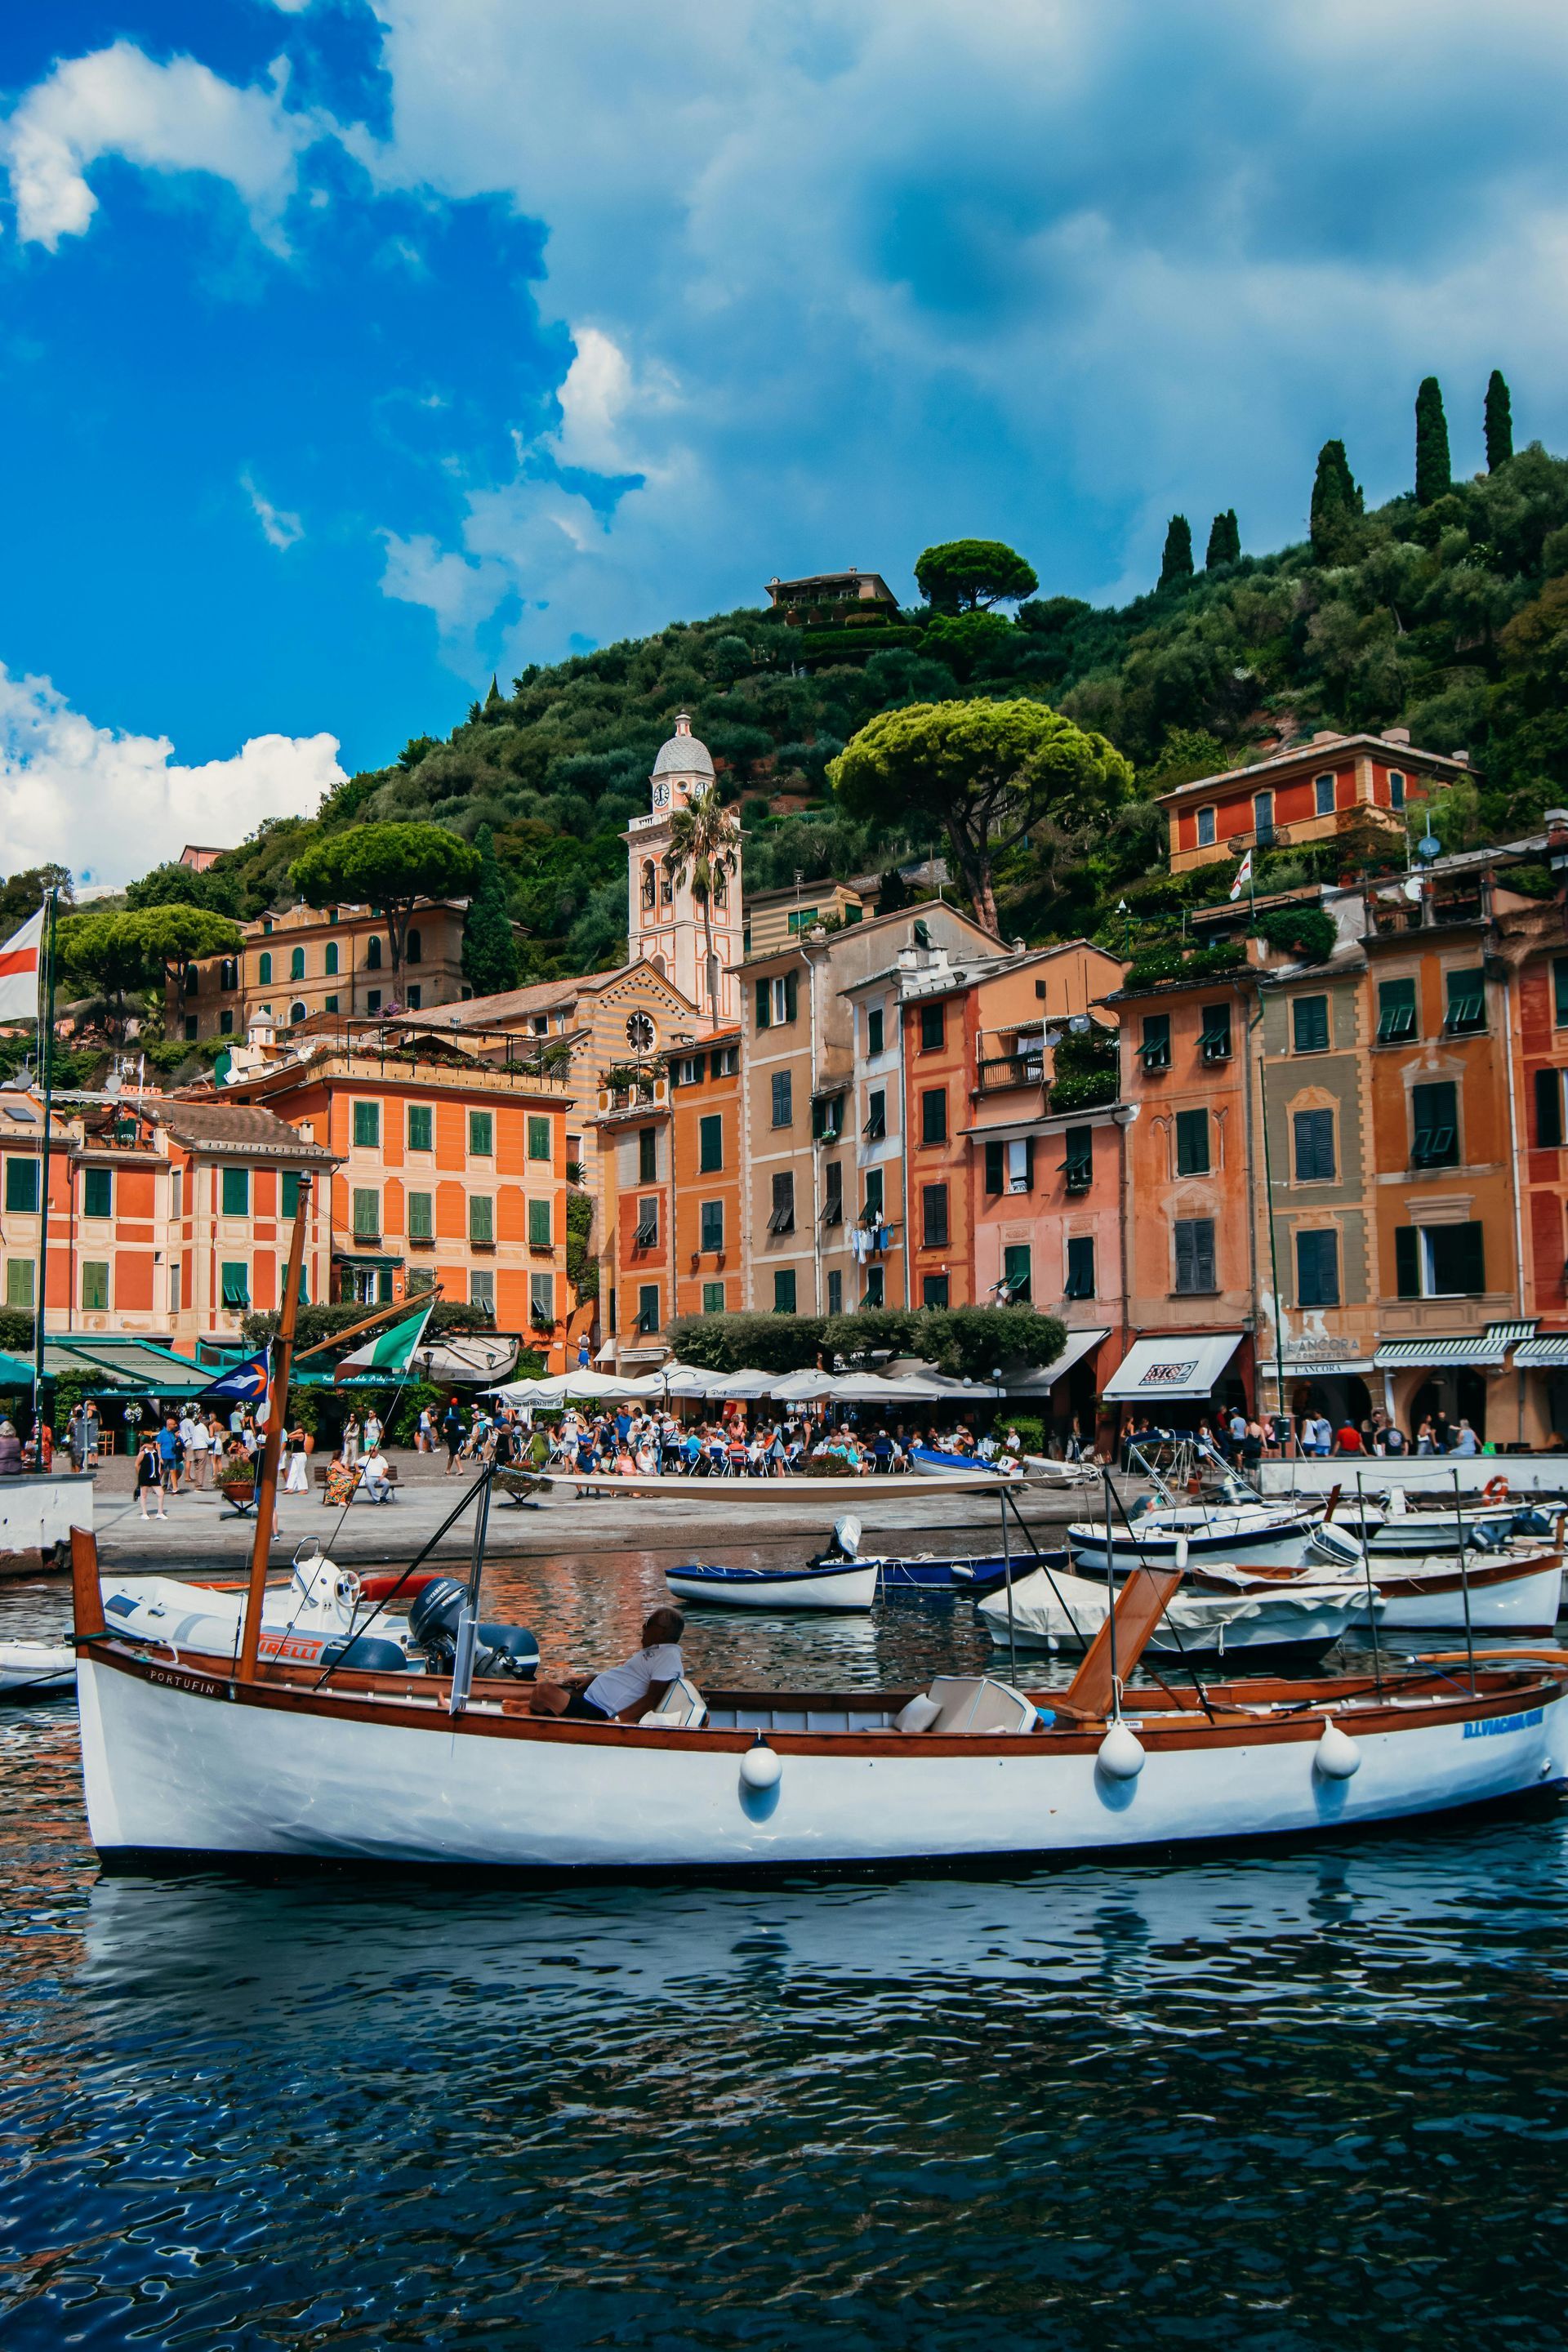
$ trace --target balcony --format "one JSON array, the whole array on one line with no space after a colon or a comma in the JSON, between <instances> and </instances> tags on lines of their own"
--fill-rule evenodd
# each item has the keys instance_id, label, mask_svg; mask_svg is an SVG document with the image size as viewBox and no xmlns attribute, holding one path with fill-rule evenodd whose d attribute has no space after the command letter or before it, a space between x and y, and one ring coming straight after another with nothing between
<instances>
[{"instance_id":1,"label":"balcony","mask_svg":"<svg viewBox=\"0 0 1568 2352\"><path fill-rule=\"evenodd\" d=\"M977 1064L977 1087L982 1094L1005 1090L1012 1087L1043 1085L1045 1073L1043 1051L1032 1054L984 1057Z\"/></svg>"}]
</instances>

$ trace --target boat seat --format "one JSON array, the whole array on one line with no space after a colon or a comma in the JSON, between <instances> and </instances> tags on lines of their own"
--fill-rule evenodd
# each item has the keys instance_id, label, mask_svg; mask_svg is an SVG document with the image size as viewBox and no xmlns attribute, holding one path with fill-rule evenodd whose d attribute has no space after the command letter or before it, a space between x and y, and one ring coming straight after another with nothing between
<instances>
[{"instance_id":1,"label":"boat seat","mask_svg":"<svg viewBox=\"0 0 1568 2352\"><path fill-rule=\"evenodd\" d=\"M689 1729L700 1727L708 1716L706 1703L691 1682L684 1676L671 1685L658 1711L644 1715L640 1719L640 1727L665 1729Z\"/></svg>"},{"instance_id":2,"label":"boat seat","mask_svg":"<svg viewBox=\"0 0 1568 2352\"><path fill-rule=\"evenodd\" d=\"M964 1677L938 1675L930 1685L929 1698L941 1711L928 1727L933 1734L1028 1733L1039 1719L1035 1705L1016 1687L985 1676Z\"/></svg>"}]
</instances>

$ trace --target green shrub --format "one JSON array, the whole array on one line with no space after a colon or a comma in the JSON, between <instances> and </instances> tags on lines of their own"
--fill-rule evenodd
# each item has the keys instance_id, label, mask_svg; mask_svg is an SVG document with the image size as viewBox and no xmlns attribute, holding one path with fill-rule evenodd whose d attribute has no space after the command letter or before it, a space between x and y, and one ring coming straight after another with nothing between
<instances>
[{"instance_id":1,"label":"green shrub","mask_svg":"<svg viewBox=\"0 0 1568 2352\"><path fill-rule=\"evenodd\" d=\"M1279 951L1297 957L1300 961L1314 962L1325 960L1332 951L1339 935L1332 919L1320 908L1306 907L1269 910L1253 919L1252 931Z\"/></svg>"},{"instance_id":2,"label":"green shrub","mask_svg":"<svg viewBox=\"0 0 1568 2352\"><path fill-rule=\"evenodd\" d=\"M1040 1455L1045 1452L1046 1433L1044 1422L1037 1417L1005 1412L997 1424L1005 1435L1007 1431L1016 1431L1021 1442L1021 1451L1026 1454Z\"/></svg>"},{"instance_id":3,"label":"green shrub","mask_svg":"<svg viewBox=\"0 0 1568 2352\"><path fill-rule=\"evenodd\" d=\"M1049 1090L1050 1108L1053 1113L1094 1108L1113 1102L1118 1098L1120 1082L1118 1073L1111 1070L1099 1073L1071 1073L1055 1079Z\"/></svg>"}]
</instances>

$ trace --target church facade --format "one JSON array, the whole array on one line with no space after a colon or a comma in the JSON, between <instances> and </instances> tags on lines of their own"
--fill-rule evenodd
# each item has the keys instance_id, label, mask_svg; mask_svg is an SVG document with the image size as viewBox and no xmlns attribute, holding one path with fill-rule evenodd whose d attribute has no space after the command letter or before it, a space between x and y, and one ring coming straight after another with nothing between
<instances>
[{"instance_id":1,"label":"church facade","mask_svg":"<svg viewBox=\"0 0 1568 2352\"><path fill-rule=\"evenodd\" d=\"M733 1025L741 1013L737 968L742 958L741 845L738 828L731 824L726 846L709 865L710 886L706 898L698 890L695 860L679 858L680 814L703 805L716 786L711 755L691 733L689 716L678 713L675 734L659 749L650 778L650 813L633 820L625 837L628 851L628 961L645 960L687 998L707 1030Z\"/></svg>"}]
</instances>

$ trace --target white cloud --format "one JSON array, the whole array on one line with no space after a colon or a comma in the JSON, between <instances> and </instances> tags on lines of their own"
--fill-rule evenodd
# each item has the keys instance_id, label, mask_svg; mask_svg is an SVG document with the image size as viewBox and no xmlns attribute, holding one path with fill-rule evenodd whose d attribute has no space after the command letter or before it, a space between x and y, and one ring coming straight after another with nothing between
<instances>
[{"instance_id":1,"label":"white cloud","mask_svg":"<svg viewBox=\"0 0 1568 2352\"><path fill-rule=\"evenodd\" d=\"M678 387L669 370L657 366L638 381L626 354L609 336L594 326L574 329L574 356L558 394L563 422L550 444L560 464L610 476L649 472L650 461L634 446L636 420L675 409L679 403Z\"/></svg>"},{"instance_id":2,"label":"white cloud","mask_svg":"<svg viewBox=\"0 0 1568 2352\"><path fill-rule=\"evenodd\" d=\"M240 482L268 544L278 551L286 551L305 537L303 523L297 513L277 508L259 490L249 473L246 471L240 476Z\"/></svg>"},{"instance_id":3,"label":"white cloud","mask_svg":"<svg viewBox=\"0 0 1568 2352\"><path fill-rule=\"evenodd\" d=\"M272 734L248 739L235 756L191 766L175 763L172 741L101 728L72 709L47 677L12 676L0 664L0 870L13 872L53 859L69 864L81 881L121 883L177 855L187 842L223 846L237 845L268 818L313 813L322 794L342 778L336 738L325 733L301 739Z\"/></svg>"},{"instance_id":4,"label":"white cloud","mask_svg":"<svg viewBox=\"0 0 1568 2352\"><path fill-rule=\"evenodd\" d=\"M84 235L99 204L86 176L90 165L110 155L162 173L201 172L229 182L245 203L258 235L277 245L281 216L297 186L299 153L321 133L314 119L285 110L282 68L266 88L237 89L188 57L156 65L131 42L120 39L105 49L58 64L48 77L26 93L0 132L20 237L56 249L62 236Z\"/></svg>"}]
</instances>

